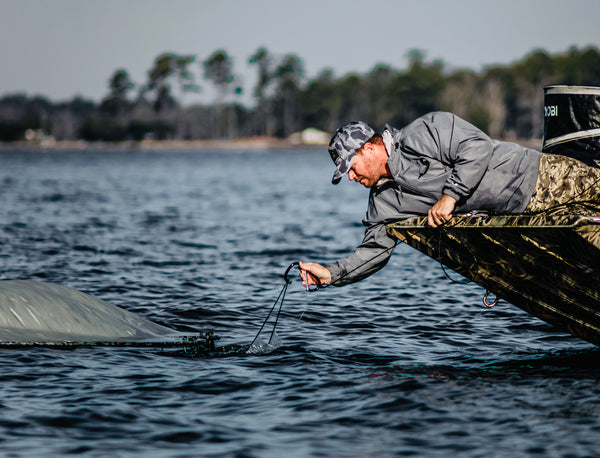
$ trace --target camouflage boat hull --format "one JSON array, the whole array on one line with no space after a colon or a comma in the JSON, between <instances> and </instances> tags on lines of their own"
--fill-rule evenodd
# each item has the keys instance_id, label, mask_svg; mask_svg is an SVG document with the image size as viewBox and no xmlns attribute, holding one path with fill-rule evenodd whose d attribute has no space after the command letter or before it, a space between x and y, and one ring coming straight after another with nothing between
<instances>
[{"instance_id":1,"label":"camouflage boat hull","mask_svg":"<svg viewBox=\"0 0 600 458\"><path fill-rule=\"evenodd\" d=\"M426 217L413 218L388 225L388 233L483 287L490 292L548 323L600 347L600 208L570 207L542 215L513 215L491 216L480 214L456 216L443 227L435 229L426 226Z\"/></svg>"}]
</instances>

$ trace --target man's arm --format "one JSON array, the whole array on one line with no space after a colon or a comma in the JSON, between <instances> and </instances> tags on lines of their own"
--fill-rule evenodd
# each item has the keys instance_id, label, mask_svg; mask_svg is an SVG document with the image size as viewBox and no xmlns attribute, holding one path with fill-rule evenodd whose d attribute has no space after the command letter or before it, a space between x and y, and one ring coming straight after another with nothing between
<instances>
[{"instance_id":1,"label":"man's arm","mask_svg":"<svg viewBox=\"0 0 600 458\"><path fill-rule=\"evenodd\" d=\"M381 223L371 225L367 228L362 242L350 256L339 260L326 267L316 263L300 263L301 275L305 286L306 284L306 271L309 275L309 284L316 284L316 277L324 285L341 286L359 281L373 274L385 266L391 256L396 245L396 240L388 235L385 224Z\"/></svg>"}]
</instances>

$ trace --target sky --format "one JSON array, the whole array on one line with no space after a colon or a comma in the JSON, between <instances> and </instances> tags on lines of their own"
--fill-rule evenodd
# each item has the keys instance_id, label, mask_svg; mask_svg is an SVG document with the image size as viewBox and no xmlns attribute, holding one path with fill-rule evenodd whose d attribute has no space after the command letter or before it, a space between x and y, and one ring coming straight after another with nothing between
<instances>
[{"instance_id":1,"label":"sky","mask_svg":"<svg viewBox=\"0 0 600 458\"><path fill-rule=\"evenodd\" d=\"M313 78L326 69L332 69L336 78L351 72L366 74L381 62L399 70L406 68L408 50L418 49L424 52L426 61L443 60L447 69L468 68L478 72L492 64L510 64L539 48L553 54L565 53L572 45L582 49L588 46L600 47L600 0L294 0L0 0L0 96L18 92L46 97L54 102L67 101L78 95L98 102L107 95L109 79L117 69L125 69L135 83L143 84L156 57L165 52L196 56L199 64L217 50L224 49L234 62L234 72L238 75L247 94L251 94L255 81L255 69L248 64L249 57L260 47L265 47L272 56L280 57L291 52L301 58L307 79ZM211 97L210 83L201 81L205 93L198 98Z\"/></svg>"}]
</instances>

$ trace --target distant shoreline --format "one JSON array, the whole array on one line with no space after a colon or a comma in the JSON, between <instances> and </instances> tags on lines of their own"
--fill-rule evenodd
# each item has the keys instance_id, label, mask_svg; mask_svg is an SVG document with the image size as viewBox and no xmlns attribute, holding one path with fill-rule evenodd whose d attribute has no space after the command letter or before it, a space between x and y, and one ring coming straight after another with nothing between
<instances>
[{"instance_id":1,"label":"distant shoreline","mask_svg":"<svg viewBox=\"0 0 600 458\"><path fill-rule=\"evenodd\" d=\"M116 151L229 151L252 150L287 149L303 148L320 149L326 149L327 144L310 144L293 142L288 139L281 139L269 137L250 137L241 139L229 140L153 140L110 142L90 142L82 140L76 140L60 141L50 140L30 142L26 141L10 142L0 142L0 151ZM542 150L542 139L512 139L506 141L512 141L526 147Z\"/></svg>"},{"instance_id":2,"label":"distant shoreline","mask_svg":"<svg viewBox=\"0 0 600 458\"><path fill-rule=\"evenodd\" d=\"M64 141L46 140L30 142L26 141L10 142L0 142L0 151L12 150L17 151L34 151L39 150L46 151L75 150L88 151L104 150L133 151L137 150L148 151L214 151L255 150L301 148L325 148L327 145L317 144L305 144L292 142L288 139L281 139L269 137L250 137L241 139L229 140L153 140L110 142L90 142L82 140L72 140Z\"/></svg>"}]
</instances>

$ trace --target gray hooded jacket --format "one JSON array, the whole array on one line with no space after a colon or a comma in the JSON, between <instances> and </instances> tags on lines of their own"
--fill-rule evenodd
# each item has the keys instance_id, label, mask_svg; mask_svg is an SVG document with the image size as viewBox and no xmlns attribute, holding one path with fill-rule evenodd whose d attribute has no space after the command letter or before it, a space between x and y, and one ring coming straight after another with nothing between
<instances>
[{"instance_id":1,"label":"gray hooded jacket","mask_svg":"<svg viewBox=\"0 0 600 458\"><path fill-rule=\"evenodd\" d=\"M450 113L434 112L419 118L404 128L399 130L387 125L384 140L389 157L388 165L392 174L392 179L383 179L371 189L367 213L363 223L366 227L363 241L353 254L328 266L332 276L332 285L340 286L362 280L386 265L397 241L386 233L386 224L403 219L426 214L444 193L457 199L456 212L483 210L501 213L520 213L526 208L536 184L540 158L540 152L512 143L492 140L480 130L464 120Z\"/></svg>"}]
</instances>

